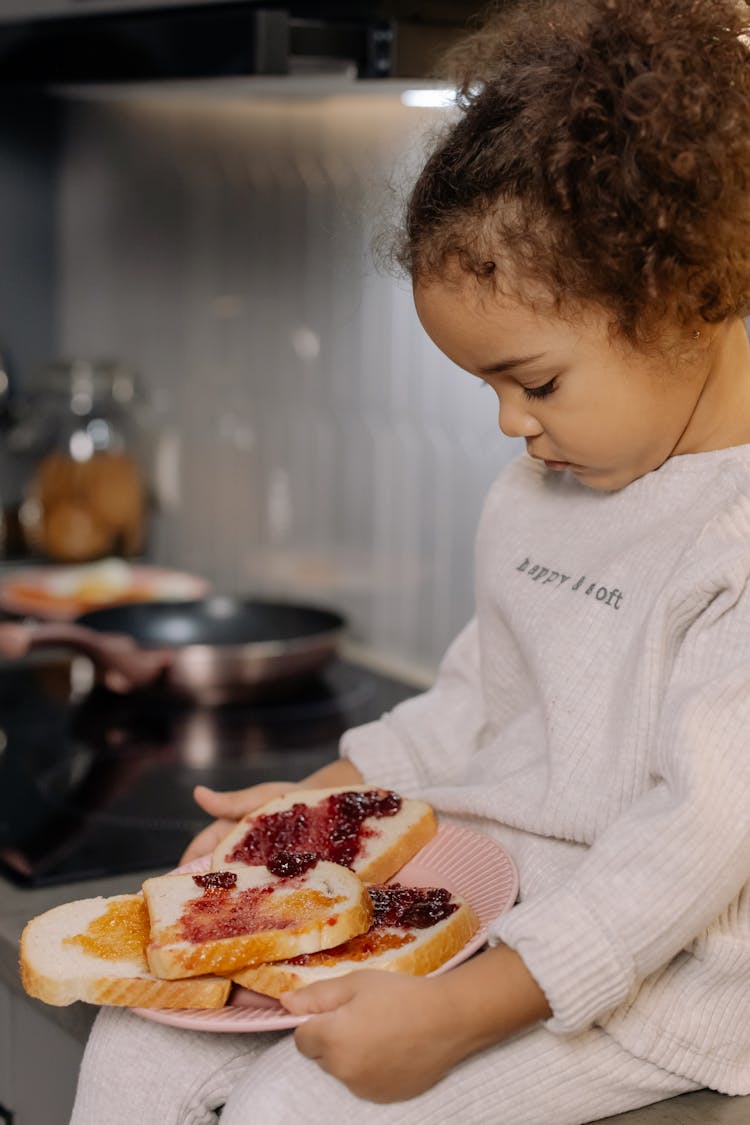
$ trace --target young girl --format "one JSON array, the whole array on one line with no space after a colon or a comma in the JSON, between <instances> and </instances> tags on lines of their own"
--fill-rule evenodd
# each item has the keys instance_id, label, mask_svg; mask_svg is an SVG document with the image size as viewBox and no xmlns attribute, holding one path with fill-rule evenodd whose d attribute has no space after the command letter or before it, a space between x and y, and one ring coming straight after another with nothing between
<instances>
[{"instance_id":1,"label":"young girl","mask_svg":"<svg viewBox=\"0 0 750 1125\"><path fill-rule=\"evenodd\" d=\"M441 814L488 834L508 848L520 870L520 902L491 928L490 948L445 975L422 979L363 971L289 995L283 1002L294 1013L312 1015L293 1035L210 1035L163 1027L113 1009L100 1015L83 1064L73 1125L210 1123L222 1105L221 1125L357 1122L577 1125L704 1086L733 1095L750 1093L750 355L742 318L750 299L750 69L742 12L734 0L558 0L525 2L507 7L453 56L464 111L428 161L410 199L402 248L423 327L450 359L497 392L501 430L526 440L527 452L499 477L483 510L476 551L476 617L454 641L432 690L343 738L340 760L303 784L376 783L429 800ZM198 801L214 816L233 819L289 787L279 784L223 795L198 790ZM189 856L206 852L227 826L225 818L198 837Z\"/></svg>"}]
</instances>

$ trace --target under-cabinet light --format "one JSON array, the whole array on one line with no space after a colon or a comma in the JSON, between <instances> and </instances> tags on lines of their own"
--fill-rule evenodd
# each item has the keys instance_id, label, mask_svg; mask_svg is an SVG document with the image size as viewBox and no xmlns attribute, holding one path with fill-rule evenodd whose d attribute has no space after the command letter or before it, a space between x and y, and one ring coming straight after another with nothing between
<instances>
[{"instance_id":1,"label":"under-cabinet light","mask_svg":"<svg viewBox=\"0 0 750 1125\"><path fill-rule=\"evenodd\" d=\"M402 104L409 107L428 108L452 108L456 106L457 91L453 87L444 88L414 88L403 91L400 96Z\"/></svg>"}]
</instances>

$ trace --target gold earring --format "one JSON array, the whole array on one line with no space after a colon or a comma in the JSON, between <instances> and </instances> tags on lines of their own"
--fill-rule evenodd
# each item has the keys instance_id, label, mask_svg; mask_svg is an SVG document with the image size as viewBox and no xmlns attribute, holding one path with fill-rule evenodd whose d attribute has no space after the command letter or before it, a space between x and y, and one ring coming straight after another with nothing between
<instances>
[{"instance_id":1,"label":"gold earring","mask_svg":"<svg viewBox=\"0 0 750 1125\"><path fill-rule=\"evenodd\" d=\"M692 334L692 338L693 340L697 340L699 339L701 335L701 331L699 330L694 330Z\"/></svg>"}]
</instances>

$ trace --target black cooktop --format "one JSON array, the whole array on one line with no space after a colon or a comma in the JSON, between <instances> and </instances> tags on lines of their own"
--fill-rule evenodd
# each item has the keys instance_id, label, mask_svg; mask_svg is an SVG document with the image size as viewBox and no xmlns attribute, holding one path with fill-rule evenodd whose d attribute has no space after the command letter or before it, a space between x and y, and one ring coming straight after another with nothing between
<instances>
[{"instance_id":1,"label":"black cooktop","mask_svg":"<svg viewBox=\"0 0 750 1125\"><path fill-rule=\"evenodd\" d=\"M188 842L210 820L192 801L192 788L199 783L219 789L241 788L265 780L297 780L335 758L340 735L349 727L373 720L415 692L414 688L356 665L338 661L288 695L260 703L203 708L155 695L118 696L96 685L79 698L81 657L47 655L44 659L0 665L0 872L30 887L175 865Z\"/></svg>"}]
</instances>

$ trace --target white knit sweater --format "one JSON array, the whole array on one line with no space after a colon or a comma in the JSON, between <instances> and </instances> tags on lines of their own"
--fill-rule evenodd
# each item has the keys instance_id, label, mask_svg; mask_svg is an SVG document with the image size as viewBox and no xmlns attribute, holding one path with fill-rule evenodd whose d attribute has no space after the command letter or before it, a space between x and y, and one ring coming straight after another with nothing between
<instances>
[{"instance_id":1,"label":"white knit sweater","mask_svg":"<svg viewBox=\"0 0 750 1125\"><path fill-rule=\"evenodd\" d=\"M520 869L520 902L493 926L490 937L516 947L543 988L554 1012L549 1027L570 1033L598 1023L635 1055L724 1093L750 1093L750 445L710 453L679 456L617 493L595 492L522 456L499 477L487 499L476 544L476 617L451 645L434 688L375 722L348 732L340 747L368 779L431 801L443 815L486 832L508 847Z\"/></svg>"}]
</instances>

